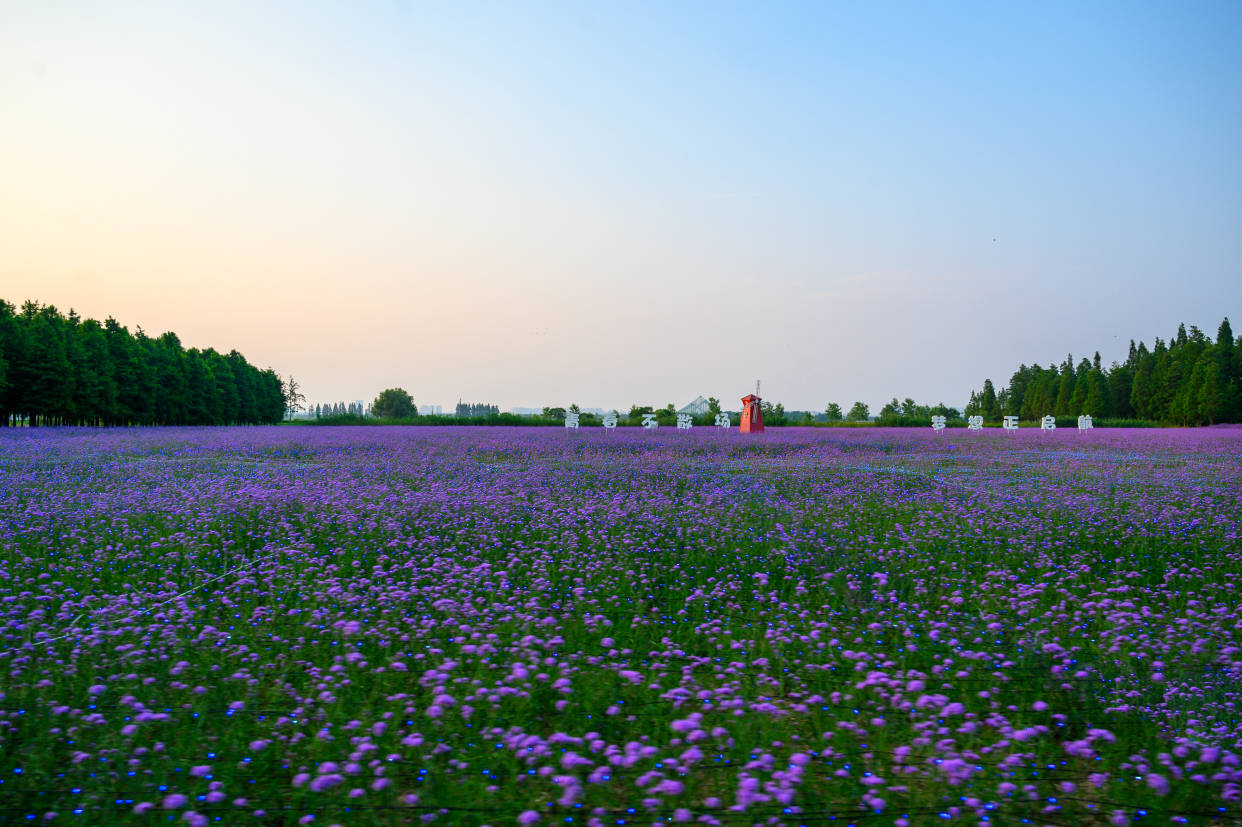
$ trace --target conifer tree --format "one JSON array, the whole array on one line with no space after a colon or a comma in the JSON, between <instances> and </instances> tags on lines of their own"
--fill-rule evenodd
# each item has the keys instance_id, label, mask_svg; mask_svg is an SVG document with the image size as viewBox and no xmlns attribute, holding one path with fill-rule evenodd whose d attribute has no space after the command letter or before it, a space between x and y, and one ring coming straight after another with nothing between
<instances>
[{"instance_id":1,"label":"conifer tree","mask_svg":"<svg viewBox=\"0 0 1242 827\"><path fill-rule=\"evenodd\" d=\"M1000 413L994 386L990 379L985 379L982 391L978 401L980 412L987 421L995 421L1000 419Z\"/></svg>"},{"instance_id":2,"label":"conifer tree","mask_svg":"<svg viewBox=\"0 0 1242 827\"><path fill-rule=\"evenodd\" d=\"M0 387L0 424L12 425L21 417L29 424L98 425L179 424L193 425L223 422L274 422L280 418L280 379L271 371L258 371L234 351L226 361L213 351L184 350L175 334L167 333L154 340L138 328L133 335L110 316L104 323L81 318L72 310L63 315L54 307L26 301L19 313L9 302L0 301L0 359L5 367Z\"/></svg>"},{"instance_id":3,"label":"conifer tree","mask_svg":"<svg viewBox=\"0 0 1242 827\"><path fill-rule=\"evenodd\" d=\"M1218 328L1214 341L1197 326L1180 324L1169 343L1157 337L1151 350L1144 342L1131 340L1124 363L1114 362L1105 370L1098 350L1091 360L1082 359L1075 368L1070 357L1058 366L1021 365L1001 394L996 394L998 413L1034 420L1046 414L1069 415L1088 413L1095 417L1140 418L1155 422L1192 425L1242 421L1242 337L1235 338L1227 316ZM972 394L968 408L971 412L984 410L988 381L984 393Z\"/></svg>"}]
</instances>

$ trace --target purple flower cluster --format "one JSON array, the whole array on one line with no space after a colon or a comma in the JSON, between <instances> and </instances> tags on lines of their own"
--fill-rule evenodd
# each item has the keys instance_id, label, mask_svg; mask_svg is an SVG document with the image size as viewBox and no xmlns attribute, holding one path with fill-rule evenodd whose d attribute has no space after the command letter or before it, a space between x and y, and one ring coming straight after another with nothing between
<instances>
[{"instance_id":1,"label":"purple flower cluster","mask_svg":"<svg viewBox=\"0 0 1242 827\"><path fill-rule=\"evenodd\" d=\"M1242 608L1242 430L954 432L786 429L750 437L735 433L557 432L543 429L277 428L9 431L0 436L0 798L37 819L79 811L93 823L216 822L363 824L397 818L442 823L663 822L790 824L865 817L899 825L947 821L1127 823L1140 810L1169 819L1242 816Z\"/></svg>"}]
</instances>

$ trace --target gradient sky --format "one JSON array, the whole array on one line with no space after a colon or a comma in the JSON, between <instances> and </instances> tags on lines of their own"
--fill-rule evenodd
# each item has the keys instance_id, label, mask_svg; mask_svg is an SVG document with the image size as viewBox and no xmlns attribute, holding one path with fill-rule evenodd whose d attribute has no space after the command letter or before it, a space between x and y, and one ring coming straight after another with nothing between
<instances>
[{"instance_id":1,"label":"gradient sky","mask_svg":"<svg viewBox=\"0 0 1242 827\"><path fill-rule=\"evenodd\" d=\"M157 333L173 329L187 346L236 348L255 364L297 377L310 401L368 399L397 384L426 404L483 401L509 406L683 404L698 394L720 396L729 408L762 377L765 398L799 409L907 396L961 407L986 376L1003 385L1017 365L1101 352L1106 363L1124 356L1129 339L1169 338L1181 320L1214 333L1224 314L1242 323L1242 3L773 3L51 2L0 2L0 296L17 303L28 298Z\"/></svg>"}]
</instances>

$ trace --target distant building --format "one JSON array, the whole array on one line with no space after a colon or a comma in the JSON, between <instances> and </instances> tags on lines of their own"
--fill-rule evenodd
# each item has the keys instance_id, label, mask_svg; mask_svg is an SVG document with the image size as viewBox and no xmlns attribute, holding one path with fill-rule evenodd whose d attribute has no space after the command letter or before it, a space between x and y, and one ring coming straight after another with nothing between
<instances>
[{"instance_id":1,"label":"distant building","mask_svg":"<svg viewBox=\"0 0 1242 827\"><path fill-rule=\"evenodd\" d=\"M709 402L700 395L691 402L676 412L681 413L689 414L693 416L701 416L707 414L709 407Z\"/></svg>"}]
</instances>

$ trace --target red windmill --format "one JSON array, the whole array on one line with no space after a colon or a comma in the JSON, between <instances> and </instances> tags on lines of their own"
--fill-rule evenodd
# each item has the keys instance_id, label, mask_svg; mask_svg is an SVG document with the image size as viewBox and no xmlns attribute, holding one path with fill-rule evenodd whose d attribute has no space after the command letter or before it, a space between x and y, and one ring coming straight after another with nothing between
<instances>
[{"instance_id":1,"label":"red windmill","mask_svg":"<svg viewBox=\"0 0 1242 827\"><path fill-rule=\"evenodd\" d=\"M760 405L761 399L759 395L759 381L757 380L755 393L744 397L741 400L743 406L741 414L740 431L744 433L759 433L764 431Z\"/></svg>"}]
</instances>

